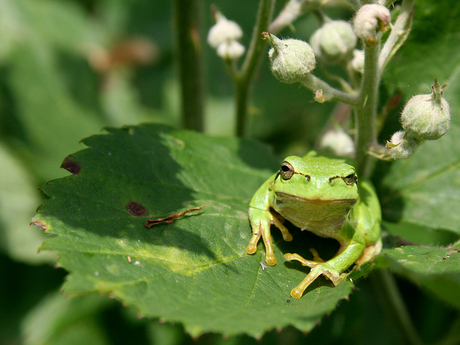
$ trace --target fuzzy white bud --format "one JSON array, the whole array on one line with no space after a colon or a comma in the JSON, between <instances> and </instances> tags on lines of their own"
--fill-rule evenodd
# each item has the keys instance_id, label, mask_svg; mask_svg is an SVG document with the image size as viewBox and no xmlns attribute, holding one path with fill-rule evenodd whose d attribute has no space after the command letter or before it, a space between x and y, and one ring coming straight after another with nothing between
<instances>
[{"instance_id":1,"label":"fuzzy white bud","mask_svg":"<svg viewBox=\"0 0 460 345\"><path fill-rule=\"evenodd\" d=\"M211 47L218 48L220 44L229 41L237 40L241 38L243 34L242 30L239 25L235 22L229 20L218 11L216 14L217 19L216 24L212 26L208 34L207 40Z\"/></svg>"},{"instance_id":2,"label":"fuzzy white bud","mask_svg":"<svg viewBox=\"0 0 460 345\"><path fill-rule=\"evenodd\" d=\"M336 63L349 57L357 42L357 38L350 23L340 20L332 20L328 19L319 29L315 31L310 40L310 43L318 59L326 63Z\"/></svg>"},{"instance_id":3,"label":"fuzzy white bud","mask_svg":"<svg viewBox=\"0 0 460 345\"><path fill-rule=\"evenodd\" d=\"M218 56L224 59L228 59L233 60L240 58L244 53L245 49L245 47L237 41L235 40L230 40L232 41L227 41L223 42L218 46L216 51Z\"/></svg>"},{"instance_id":4,"label":"fuzzy white bud","mask_svg":"<svg viewBox=\"0 0 460 345\"><path fill-rule=\"evenodd\" d=\"M413 155L417 149L424 141L419 141L409 135L404 131L399 131L394 133L389 142L387 142L386 147L390 152L391 157L394 159L406 159Z\"/></svg>"},{"instance_id":5,"label":"fuzzy white bud","mask_svg":"<svg viewBox=\"0 0 460 345\"><path fill-rule=\"evenodd\" d=\"M373 46L377 44L380 38L380 33L386 31L388 28L390 23L391 17L390 11L385 6L378 4L366 4L359 9L354 18L353 24L356 35L368 46Z\"/></svg>"},{"instance_id":6,"label":"fuzzy white bud","mask_svg":"<svg viewBox=\"0 0 460 345\"><path fill-rule=\"evenodd\" d=\"M403 128L407 133L416 138L422 140L434 140L438 139L445 134L450 127L450 112L449 103L442 97L444 84L442 87L435 78L435 82L432 88L432 94L427 94L417 95L411 98L407 103L402 112L400 120Z\"/></svg>"},{"instance_id":7,"label":"fuzzy white bud","mask_svg":"<svg viewBox=\"0 0 460 345\"><path fill-rule=\"evenodd\" d=\"M294 39L285 39L281 40L272 34L265 32L262 34L272 48L269 51L268 55L269 55L271 70L277 79L285 83L290 83L301 82L316 66L316 59L312 47L307 43L303 41Z\"/></svg>"},{"instance_id":8,"label":"fuzzy white bud","mask_svg":"<svg viewBox=\"0 0 460 345\"><path fill-rule=\"evenodd\" d=\"M319 144L320 148L327 151L331 152L338 156L345 157L353 157L355 151L353 139L340 127L336 126L338 127L327 131L322 137Z\"/></svg>"}]
</instances>

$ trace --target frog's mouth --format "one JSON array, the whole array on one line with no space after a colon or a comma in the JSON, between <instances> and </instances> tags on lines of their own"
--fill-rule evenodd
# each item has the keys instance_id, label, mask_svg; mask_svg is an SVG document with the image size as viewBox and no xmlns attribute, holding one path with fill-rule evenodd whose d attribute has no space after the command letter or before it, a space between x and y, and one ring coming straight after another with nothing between
<instances>
[{"instance_id":1,"label":"frog's mouth","mask_svg":"<svg viewBox=\"0 0 460 345\"><path fill-rule=\"evenodd\" d=\"M275 192L276 196L280 199L285 199L294 200L299 202L308 203L328 204L341 203L347 203L353 205L358 200L354 199L329 199L325 200L316 198L317 199L311 198L305 198L285 193L281 192Z\"/></svg>"}]
</instances>

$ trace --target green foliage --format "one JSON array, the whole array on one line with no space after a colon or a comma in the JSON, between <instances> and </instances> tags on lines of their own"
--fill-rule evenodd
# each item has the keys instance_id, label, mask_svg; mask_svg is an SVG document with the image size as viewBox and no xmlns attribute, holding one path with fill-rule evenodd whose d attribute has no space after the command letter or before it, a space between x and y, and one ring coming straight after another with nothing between
<instances>
[{"instance_id":1,"label":"green foliage","mask_svg":"<svg viewBox=\"0 0 460 345\"><path fill-rule=\"evenodd\" d=\"M208 137L192 132L151 125L107 130L109 134L90 137L83 141L89 148L66 158L63 165L73 175L47 183L42 189L50 198L40 208L32 221L58 237L47 240L43 249L60 252L59 264L71 273L64 285L64 292L73 295L91 292L109 293L127 305L136 307L142 315L181 323L193 337L209 331L231 335L243 333L259 337L268 329L293 325L303 331L309 331L324 313L330 312L338 301L349 296L351 283L341 284L336 288L324 283L311 289L301 300L291 300L289 290L304 278L305 272L294 265L280 263L273 267L264 267L263 248L253 257L244 253L251 233L247 218L247 205L253 193L275 168L278 161L256 142ZM458 306L456 289L451 289L460 276L460 254L452 249L408 247L394 250L384 256L396 272L407 276L418 284L443 296L446 301ZM202 205L206 208L170 223L161 223L148 230L144 225L147 219L155 219ZM275 256L282 258L282 252L292 251L290 244L278 243ZM392 185L399 187L403 182L394 177ZM455 204L444 213L454 213ZM427 204L434 198L420 198ZM441 260L450 250L449 260ZM419 250L425 251L420 255L413 254ZM440 293L450 289L452 294Z\"/></svg>"},{"instance_id":2,"label":"green foliage","mask_svg":"<svg viewBox=\"0 0 460 345\"><path fill-rule=\"evenodd\" d=\"M300 300L292 300L289 295L290 290L305 277L305 272L294 265L282 264L282 252L278 248L276 253L281 263L273 267L263 267L264 257L262 248L256 255L247 255L245 249L252 233L247 218L247 206L253 192L271 173L277 165L276 158L257 142L207 137L193 132L177 130L159 126L147 125L122 129L108 129L108 135L90 137L83 142L90 147L67 158L64 164L74 175L47 183L42 189L50 198L40 208L33 222L47 229L47 233L59 235L45 242L43 250L59 251L60 257L58 263L70 272L63 290L70 295L91 292L109 293L126 304L137 308L142 315L182 323L193 337L211 331L230 335L245 333L260 338L267 329L284 327L291 324L303 331L310 331L324 313L332 311L338 301L348 296L351 284L342 284L336 288L326 284L308 294ZM206 206L202 210L170 223L157 224L148 230L144 225L147 219L155 219L199 205Z\"/></svg>"},{"instance_id":3,"label":"green foliage","mask_svg":"<svg viewBox=\"0 0 460 345\"><path fill-rule=\"evenodd\" d=\"M397 248L383 255L389 264L389 267L397 273L405 276L411 280L416 284L434 293L441 299L457 308L460 308L460 298L457 292L460 287L460 244L458 243L452 247L444 248L429 248L410 246Z\"/></svg>"},{"instance_id":4,"label":"green foliage","mask_svg":"<svg viewBox=\"0 0 460 345\"><path fill-rule=\"evenodd\" d=\"M249 134L271 144L276 156L256 141L217 138L208 135L232 135L233 119L232 85L219 59L203 42L207 80L205 126L208 136L160 125L137 125L146 121L179 126L178 83L172 62L175 58L171 1L0 0L0 272L3 277L0 286L0 343L36 344L184 344L192 341L180 324L191 336L202 335L196 343L257 343L254 339L236 334L245 333L262 339L262 344L317 342L327 344L341 343L366 344L371 335L377 344L394 343L400 339L383 313L373 288L376 281L372 271L384 267L395 274L418 330L426 342L458 343L460 302L458 296L460 267L459 262L460 128L458 25L459 3L448 1L417 0L413 27L408 39L385 69L380 96L381 104L399 92L403 100L389 115L378 142L384 143L399 126L398 119L403 102L418 93L428 93L434 77L447 85L444 95L451 107L452 129L439 141L426 143L409 160L377 164L373 178L381 200L384 219L385 248L383 254L351 275L352 280L335 287L322 278L299 300L293 300L288 293L309 271L294 263L283 263L282 254L293 249L308 257L310 244L328 256L338 245L306 233L294 232L295 241L286 244L275 229L275 254L280 262L274 267L263 268L263 247L252 257L244 253L251 233L247 219L247 203L261 182L276 169L285 154L303 154L312 147L333 109L333 103L311 103L313 95L295 85L280 84L269 72L265 56L252 93ZM117 45L141 37L151 43L151 64L132 63L99 70L94 62L95 52L109 52ZM236 4L225 1L214 1L228 17L242 25L245 35L242 41L247 48L258 4ZM311 15L295 23L296 32L285 29L280 36L308 40L319 22ZM205 206L202 210L190 213L170 224L158 224L147 230L145 220L160 218L197 206ZM66 299L56 291L61 285L64 272L43 263L55 263L59 253L59 265L69 272L63 287L66 295L79 296ZM350 20L349 8L326 8L330 18ZM204 32L211 26L210 1L204 0L203 5ZM39 227L28 225L36 207L44 200L48 197L33 220ZM227 341L206 332L211 331L231 336ZM129 308L98 295L103 292ZM71 174L58 168L66 155L63 167L75 173ZM99 133L104 126L112 126L101 135L88 136ZM283 328L280 334L266 330ZM40 255L35 253L45 239ZM284 5L279 0L275 13ZM43 235L43 227L53 236Z\"/></svg>"},{"instance_id":5,"label":"green foliage","mask_svg":"<svg viewBox=\"0 0 460 345\"><path fill-rule=\"evenodd\" d=\"M383 212L389 220L400 222L406 222L428 227L432 229L445 229L460 235L460 215L456 212L460 207L460 200L458 199L460 170L460 152L458 144L460 132L460 128L454 125L445 137L440 140L431 143L414 155L410 160L395 162L383 181L383 187L387 189L382 201Z\"/></svg>"}]
</instances>

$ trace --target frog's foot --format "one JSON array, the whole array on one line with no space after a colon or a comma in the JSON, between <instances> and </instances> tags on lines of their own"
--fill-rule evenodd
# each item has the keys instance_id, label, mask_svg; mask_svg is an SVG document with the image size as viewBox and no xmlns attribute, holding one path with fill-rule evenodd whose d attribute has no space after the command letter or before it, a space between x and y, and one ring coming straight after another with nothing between
<instances>
[{"instance_id":1,"label":"frog's foot","mask_svg":"<svg viewBox=\"0 0 460 345\"><path fill-rule=\"evenodd\" d=\"M336 286L349 274L345 273L341 274L330 265L324 262L320 262L303 259L300 255L288 253L284 255L287 261L296 260L302 263L303 266L307 266L312 268L310 272L300 284L291 291L291 297L298 299L302 297L303 293L308 286L321 275L323 275L327 278L332 281L335 286Z\"/></svg>"},{"instance_id":2,"label":"frog's foot","mask_svg":"<svg viewBox=\"0 0 460 345\"><path fill-rule=\"evenodd\" d=\"M371 260L372 258L380 253L382 248L382 242L380 238L375 244L369 245L367 246L361 255L359 259L355 262L356 264L360 265Z\"/></svg>"}]
</instances>

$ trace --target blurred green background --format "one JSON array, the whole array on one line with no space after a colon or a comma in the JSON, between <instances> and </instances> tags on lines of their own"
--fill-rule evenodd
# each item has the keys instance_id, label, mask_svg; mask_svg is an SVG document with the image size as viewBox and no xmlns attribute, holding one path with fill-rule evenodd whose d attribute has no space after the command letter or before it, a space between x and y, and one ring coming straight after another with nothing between
<instances>
[{"instance_id":1,"label":"blurred green background","mask_svg":"<svg viewBox=\"0 0 460 345\"><path fill-rule=\"evenodd\" d=\"M67 299L58 292L66 272L54 268L55 254L36 252L45 238L38 227L29 227L29 221L44 197L37 188L48 181L69 174L59 166L67 155L85 148L78 141L84 137L100 133L104 126L134 125L143 122L160 122L180 127L180 97L176 66L172 1L164 0L0 0L0 344L181 344L192 342L200 344L258 343L245 336L225 339L220 335L209 334L194 340L184 333L180 325L161 324L161 320L138 319L135 312L106 297L92 296ZM281 84L269 73L267 59L263 59L255 83L251 105L250 135L272 145L275 153L303 154L311 147L334 108L332 103L320 104L311 102L312 94L296 85ZM262 344L279 344L315 342L332 345L338 341L364 345L371 336L373 344L386 344L396 340L384 325L386 320L371 286L363 281L349 302L344 303L308 336L291 328L267 333L262 340ZM205 79L205 132L212 135L233 136L234 115L233 86L220 60L205 41L207 31L212 24L209 0L202 0L202 37ZM403 291L418 328L426 339L432 340L447 327L444 322L457 313L406 282L400 281ZM233 2L221 0L213 1L227 17L239 23L245 34L242 42L247 48L257 10L257 1ZM286 29L281 36L307 40L319 24L315 16L309 14L292 28ZM352 14L343 1L335 1L336 6L325 9L330 17L349 19ZM397 91L397 68L386 76L387 84L382 89L382 98L394 95ZM388 116L397 128L397 109ZM420 88L419 84L404 90L405 100L413 89ZM448 70L440 68L438 77L441 83ZM278 1L276 14L284 3ZM431 77L423 82L431 84Z\"/></svg>"}]
</instances>

